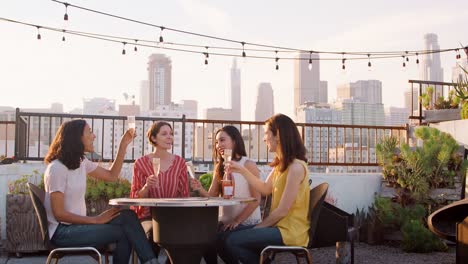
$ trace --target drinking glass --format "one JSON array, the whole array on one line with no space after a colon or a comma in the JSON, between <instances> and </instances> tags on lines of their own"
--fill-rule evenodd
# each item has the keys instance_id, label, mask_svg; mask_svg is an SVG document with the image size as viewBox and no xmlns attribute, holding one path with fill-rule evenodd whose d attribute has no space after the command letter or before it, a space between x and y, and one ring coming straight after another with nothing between
<instances>
[{"instance_id":1,"label":"drinking glass","mask_svg":"<svg viewBox=\"0 0 468 264\"><path fill-rule=\"evenodd\" d=\"M223 154L224 162L228 162L231 161L232 157L232 149L224 149Z\"/></svg>"},{"instance_id":2,"label":"drinking glass","mask_svg":"<svg viewBox=\"0 0 468 264\"><path fill-rule=\"evenodd\" d=\"M154 174L156 178L158 183L157 187L159 187L159 180L160 164L160 158L152 158L152 162Z\"/></svg>"},{"instance_id":3,"label":"drinking glass","mask_svg":"<svg viewBox=\"0 0 468 264\"><path fill-rule=\"evenodd\" d=\"M186 163L187 169L191 178L193 179L197 178L195 176L195 172L194 167L192 161L187 161Z\"/></svg>"}]
</instances>

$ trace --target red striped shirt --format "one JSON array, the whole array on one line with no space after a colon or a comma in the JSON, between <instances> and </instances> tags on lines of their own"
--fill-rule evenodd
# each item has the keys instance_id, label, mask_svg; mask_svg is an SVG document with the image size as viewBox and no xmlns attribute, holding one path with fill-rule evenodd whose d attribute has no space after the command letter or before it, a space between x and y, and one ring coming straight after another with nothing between
<instances>
[{"instance_id":1,"label":"red striped shirt","mask_svg":"<svg viewBox=\"0 0 468 264\"><path fill-rule=\"evenodd\" d=\"M187 174L187 170L184 159L174 154L174 158L169 168L165 171L159 173L159 188L153 187L149 189L148 198L168 198L189 197L189 191ZM154 174L152 164L151 158L147 155L136 160L134 166L132 183L130 197L134 198L138 198L138 193L145 184L148 177ZM150 211L148 207L134 206L132 208L136 213L140 219L150 217Z\"/></svg>"}]
</instances>

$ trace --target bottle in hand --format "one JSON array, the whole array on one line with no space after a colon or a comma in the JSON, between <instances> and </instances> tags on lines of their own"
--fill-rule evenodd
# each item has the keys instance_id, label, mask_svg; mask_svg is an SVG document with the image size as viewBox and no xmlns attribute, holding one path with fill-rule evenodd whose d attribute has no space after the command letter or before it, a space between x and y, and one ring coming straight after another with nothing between
<instances>
[{"instance_id":1,"label":"bottle in hand","mask_svg":"<svg viewBox=\"0 0 468 264\"><path fill-rule=\"evenodd\" d=\"M225 173L222 181L223 197L225 199L230 199L234 197L235 185L235 183L233 175L230 173Z\"/></svg>"}]
</instances>

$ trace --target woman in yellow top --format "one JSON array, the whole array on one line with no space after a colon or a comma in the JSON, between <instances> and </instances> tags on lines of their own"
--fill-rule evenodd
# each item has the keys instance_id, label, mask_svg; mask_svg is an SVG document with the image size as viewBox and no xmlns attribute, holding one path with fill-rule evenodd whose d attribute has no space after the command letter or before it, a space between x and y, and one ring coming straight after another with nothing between
<instances>
[{"instance_id":1,"label":"woman in yellow top","mask_svg":"<svg viewBox=\"0 0 468 264\"><path fill-rule=\"evenodd\" d=\"M287 115L277 114L268 119L265 123L265 131L264 140L267 145L269 152L274 152L276 156L270 165L274 168L264 183L248 170L235 161L228 162L226 169L230 172L237 172L244 176L250 185L264 195L272 194L272 201L270 213L263 221L256 225L246 227L241 230L233 232L224 240L228 260L226 259L227 264L243 262L243 264L258 263L261 250L270 245L307 246L309 225L308 215L309 201L309 195L308 172L305 155L306 151L299 133L295 124Z\"/></svg>"}]
</instances>

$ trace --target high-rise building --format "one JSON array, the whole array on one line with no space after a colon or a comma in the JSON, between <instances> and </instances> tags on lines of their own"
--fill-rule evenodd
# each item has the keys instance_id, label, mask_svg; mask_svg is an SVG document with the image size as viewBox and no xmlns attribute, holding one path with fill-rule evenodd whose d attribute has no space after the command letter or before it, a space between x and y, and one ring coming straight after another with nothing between
<instances>
[{"instance_id":1,"label":"high-rise building","mask_svg":"<svg viewBox=\"0 0 468 264\"><path fill-rule=\"evenodd\" d=\"M328 82L326 81L320 81L319 94L319 102L322 103L328 103Z\"/></svg>"},{"instance_id":2,"label":"high-rise building","mask_svg":"<svg viewBox=\"0 0 468 264\"><path fill-rule=\"evenodd\" d=\"M410 113L409 108L387 107L389 108L385 108L385 125L388 126L399 126L407 124L409 121L408 117Z\"/></svg>"},{"instance_id":3,"label":"high-rise building","mask_svg":"<svg viewBox=\"0 0 468 264\"><path fill-rule=\"evenodd\" d=\"M241 73L239 68L237 68L237 62L236 58L234 58L231 70L231 90L230 107L228 107L232 109L232 118L235 120L241 120Z\"/></svg>"},{"instance_id":4,"label":"high-rise building","mask_svg":"<svg viewBox=\"0 0 468 264\"><path fill-rule=\"evenodd\" d=\"M170 59L163 54L152 54L149 58L148 67L149 95L149 110L155 110L158 105L169 105L171 102L172 64Z\"/></svg>"},{"instance_id":5,"label":"high-rise building","mask_svg":"<svg viewBox=\"0 0 468 264\"><path fill-rule=\"evenodd\" d=\"M313 102L320 103L320 97L319 93L320 87L320 72L319 55L315 53L302 52L298 54L297 59L294 63L294 113L297 113L297 108L302 104L306 102ZM312 59L312 67L313 68L309 69L309 59Z\"/></svg>"},{"instance_id":6,"label":"high-rise building","mask_svg":"<svg viewBox=\"0 0 468 264\"><path fill-rule=\"evenodd\" d=\"M357 101L374 104L382 104L382 85L381 81L377 80L360 80L356 82L342 84L338 86L337 96L338 100L353 99Z\"/></svg>"},{"instance_id":7,"label":"high-rise building","mask_svg":"<svg viewBox=\"0 0 468 264\"><path fill-rule=\"evenodd\" d=\"M462 68L468 71L468 61L464 60L459 62L458 61L457 65L452 68L452 79L451 81L456 83L462 80L466 80L467 76L466 78L465 72L462 69Z\"/></svg>"},{"instance_id":8,"label":"high-rise building","mask_svg":"<svg viewBox=\"0 0 468 264\"><path fill-rule=\"evenodd\" d=\"M255 121L264 121L270 117L274 114L274 98L273 91L272 87L270 83L261 83L258 85L257 94L257 98L255 112Z\"/></svg>"},{"instance_id":9,"label":"high-rise building","mask_svg":"<svg viewBox=\"0 0 468 264\"><path fill-rule=\"evenodd\" d=\"M149 92L149 84L148 80L143 80L145 81L141 81L140 86L139 100L142 112L143 111L148 111L149 109L149 97L150 99Z\"/></svg>"},{"instance_id":10,"label":"high-rise building","mask_svg":"<svg viewBox=\"0 0 468 264\"><path fill-rule=\"evenodd\" d=\"M440 53L436 52L434 53L428 52L422 56L422 62L420 68L420 80L443 82L444 80L443 69L441 66ZM438 36L433 33L429 33L424 35L425 45L424 49L429 51L436 50L441 50L438 41ZM436 98L443 95L443 86L436 86L434 90L435 92Z\"/></svg>"}]
</instances>

